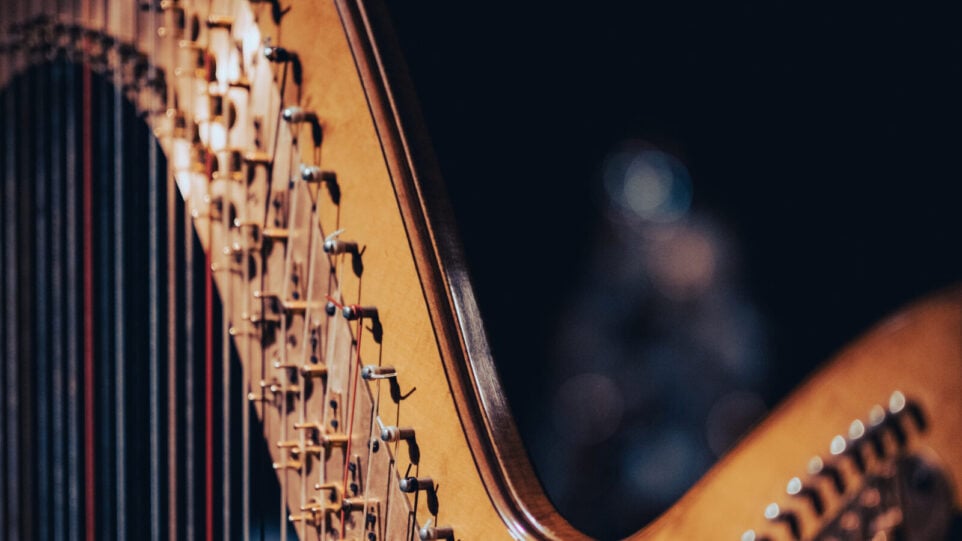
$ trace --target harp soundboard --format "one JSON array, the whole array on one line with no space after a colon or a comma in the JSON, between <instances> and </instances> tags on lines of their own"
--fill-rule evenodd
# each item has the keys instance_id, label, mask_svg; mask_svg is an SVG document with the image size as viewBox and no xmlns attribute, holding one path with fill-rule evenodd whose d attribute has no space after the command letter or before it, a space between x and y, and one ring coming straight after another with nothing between
<instances>
[{"instance_id":1,"label":"harp soundboard","mask_svg":"<svg viewBox=\"0 0 962 541\"><path fill-rule=\"evenodd\" d=\"M77 0L16 0L4 6L0 85L3 91L3 343L5 354L0 524L8 539L193 538L407 539L584 538L550 504L531 468L501 390L441 182L384 10L376 1L146 0L139 3ZM943 538L959 499L956 480L962 479L962 297L957 289L925 300L876 328L812 377L660 519L634 535L640 539L884 539L899 533L923 540Z\"/></svg>"}]
</instances>

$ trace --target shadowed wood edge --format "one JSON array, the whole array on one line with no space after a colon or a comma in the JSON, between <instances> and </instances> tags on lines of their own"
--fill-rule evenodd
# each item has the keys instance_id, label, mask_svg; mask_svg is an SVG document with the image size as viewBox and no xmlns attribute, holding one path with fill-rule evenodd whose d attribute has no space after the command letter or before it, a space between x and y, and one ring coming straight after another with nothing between
<instances>
[{"instance_id":1,"label":"shadowed wood edge","mask_svg":"<svg viewBox=\"0 0 962 541\"><path fill-rule=\"evenodd\" d=\"M439 170L421 121L420 111L385 8L378 1L338 0L337 5L350 42L387 161L416 264L449 385L480 476L495 507L515 538L586 538L560 516L548 500L533 470L515 425L492 358L456 231L456 227Z\"/></svg>"},{"instance_id":2,"label":"shadowed wood edge","mask_svg":"<svg viewBox=\"0 0 962 541\"><path fill-rule=\"evenodd\" d=\"M785 485L792 476L803 476L808 459L814 455L826 456L832 436L845 433L853 419L865 420L872 405L886 403L892 391L899 390L920 405L928 419L928 430L911 438L910 449L935 452L953 483L956 509L960 507L958 480L962 479L962 287L956 286L917 302L881 322L818 370L694 486L678 503L634 538L700 538L737 539L744 530L761 526L762 530L784 535L783 527L765 523L761 513L769 501L804 509L804 505L785 496Z\"/></svg>"},{"instance_id":3,"label":"shadowed wood edge","mask_svg":"<svg viewBox=\"0 0 962 541\"><path fill-rule=\"evenodd\" d=\"M479 472L494 505L514 537L574 539L586 538L557 513L538 481L514 423L491 354L437 162L422 123L419 107L384 6L376 0L337 0L390 169L400 209L409 232L416 263L449 384ZM962 460L957 437L962 409L962 288L926 300L885 321L814 375L691 489L674 507L631 538L737 538L743 530L757 525L765 503L778 499L788 478L802 473L807 458L826 450L832 434L843 432L853 419L864 418L872 404L883 402L891 391L899 388L933 414L933 433L921 438L944 458L954 479L962 478ZM920 366L911 360L920 352L931 352L921 378L911 372Z\"/></svg>"}]
</instances>

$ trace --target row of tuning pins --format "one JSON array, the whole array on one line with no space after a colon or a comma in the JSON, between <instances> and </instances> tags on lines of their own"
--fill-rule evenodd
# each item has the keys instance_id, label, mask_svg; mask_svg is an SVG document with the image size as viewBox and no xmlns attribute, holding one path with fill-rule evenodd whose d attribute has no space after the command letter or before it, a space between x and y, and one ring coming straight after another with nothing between
<instances>
[{"instance_id":1,"label":"row of tuning pins","mask_svg":"<svg viewBox=\"0 0 962 541\"><path fill-rule=\"evenodd\" d=\"M332 483L327 486L314 486L318 490L330 490L334 492L334 499L341 502L339 506L322 505L316 502L288 517L292 521L306 520L316 524L319 514L334 510L355 511L364 508L362 499L346 495L343 488L336 483ZM307 448L298 451L299 456L311 453L319 454L321 449L335 445L346 446L347 436L342 433L332 433L329 428L318 422L295 424L295 430L311 430L313 437L307 440ZM378 307L353 304L341 305L330 299L324 308L329 317L342 317L348 321L369 320L376 335L380 326ZM410 427L383 426L378 416L380 440L386 443L404 442L413 449L417 449L415 430ZM355 256L360 254L358 242L340 239L341 230L325 237L322 250L329 255L349 254ZM401 491L407 493L426 492L429 500L436 500L435 483L430 477L404 476L397 485ZM397 371L393 366L363 365L359 376L366 381L389 380L396 379ZM435 527L429 522L419 530L419 536L422 540L443 539L454 539L453 529L449 527ZM303 165L301 169L301 180L305 182L330 182L336 178L333 173L326 172L315 166ZM328 374L325 364L311 362L298 367L290 366L282 368L297 368L303 378L322 378ZM290 122L316 121L316 114L293 106L284 110L283 117ZM282 300L274 298L286 311L302 310L303 305L294 299ZM300 469L301 463L295 460L292 467ZM376 448L378 442L371 442L372 450ZM411 451L412 456L420 451Z\"/></svg>"},{"instance_id":2,"label":"row of tuning pins","mask_svg":"<svg viewBox=\"0 0 962 541\"><path fill-rule=\"evenodd\" d=\"M805 501L812 515L818 519L824 519L829 500L822 486L827 484L829 488L828 495L837 499L844 497L855 484L852 480L863 479L872 469L872 460L879 467L902 454L908 446L910 437L907 424L911 425L915 432L920 433L927 429L928 422L924 413L917 403L909 399L900 391L896 390L890 395L887 409L878 404L871 408L867 423L857 419L850 424L847 435L838 434L832 438L829 444L829 457L824 459L820 456L811 457L807 465L807 480L803 481L800 477L794 477L787 483L785 494L795 500ZM802 539L802 521L798 512L780 507L775 501L765 507L763 517L770 523L783 525L792 539ZM754 530L746 530L741 537L741 541L770 541L769 537L759 534ZM851 474L846 475L846 463Z\"/></svg>"},{"instance_id":3,"label":"row of tuning pins","mask_svg":"<svg viewBox=\"0 0 962 541\"><path fill-rule=\"evenodd\" d=\"M278 442L279 446L288 449L294 459L276 467L300 469L304 461L334 446L347 447L348 436L341 431L333 431L321 422L294 423L294 429L311 434L303 444L298 440ZM318 500L288 517L291 521L307 520L316 523L319 514L337 511L355 511L363 508L365 503L361 499L347 495L337 482L326 486L314 486L315 490L329 490L334 492L339 505L320 504ZM319 144L321 136L319 119L316 112L297 106L284 108L280 117L290 125L295 134L300 126L308 126L315 144ZM313 165L303 164L299 171L300 181L314 185L325 185L335 203L340 199L336 173ZM326 307L327 314L332 317L339 314L348 321L370 320L375 328L380 327L377 306L339 305L330 300ZM301 299L282 299L276 294L254 292L254 298L270 300L278 308L279 316L286 317L296 314L304 315L307 303ZM360 255L358 242L340 239L341 231L336 231L325 238L322 248L329 255ZM386 443L405 442L410 446L416 446L415 430L409 427L380 426L380 440ZM405 493L427 492L431 500L437 485L430 477L406 476L399 481L398 488ZM261 395L250 394L249 400L265 400L301 392L297 384L263 383ZM300 69L298 57L295 53L279 46L265 45L262 51L264 58L273 63L295 63L295 80ZM310 362L299 365L283 366L275 364L275 368L296 370L302 378L322 378L327 376L327 366L319 362ZM397 378L397 371L391 366L366 365L361 368L361 378L367 381ZM421 540L446 539L454 541L454 531L451 527L433 526L429 520L418 532ZM243 161L247 168L272 166L271 160L264 153L250 152L243 155ZM285 242L289 234L283 227L263 227L259 236L272 242ZM229 176L239 180L239 157L234 153ZM247 227L253 231L252 242L258 244L256 224L236 224L240 228ZM252 323L279 322L275 319L250 317ZM239 246L231 246L231 253L238 254L244 250ZM221 110L215 105L212 110Z\"/></svg>"}]
</instances>

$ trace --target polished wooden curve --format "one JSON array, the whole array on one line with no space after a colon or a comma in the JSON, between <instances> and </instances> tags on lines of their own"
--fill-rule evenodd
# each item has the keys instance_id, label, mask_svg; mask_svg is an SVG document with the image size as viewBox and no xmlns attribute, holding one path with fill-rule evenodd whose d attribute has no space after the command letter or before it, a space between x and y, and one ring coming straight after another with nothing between
<instances>
[{"instance_id":1,"label":"polished wooden curve","mask_svg":"<svg viewBox=\"0 0 962 541\"><path fill-rule=\"evenodd\" d=\"M158 97L145 90L137 98L174 169L170 180L181 190L229 320L229 340L243 364L243 382L253 400L274 462L283 495L280 523L289 520L299 537L316 540L340 529L340 535L414 539L427 523L453 529L456 539L585 539L553 509L530 465L498 378L438 170L385 10L376 0L289 3L203 0L150 4L140 12L94 1L57 16L132 44L168 75L167 108L157 111ZM831 438L898 389L917 402L929 416L930 429L912 442L937 454L955 480L962 478L962 290L949 290L913 306L875 328L813 376L661 518L631 538L644 539L738 539L748 527L785 537L782 527L763 522L762 511L769 501L783 501L785 481L803 472L809 457L825 451ZM211 94L218 92L235 108L236 119L221 145L213 149ZM361 471L378 480L377 497L347 507L349 481ZM385 424L414 428L418 451L415 457L408 441L373 444L382 429L375 416ZM432 478L435 498L399 490L407 475ZM182 6L187 19L199 21L195 40L180 35L170 6ZM395 368L396 378L364 380L357 376L364 365ZM321 246L337 230L341 241L357 243L355 249L328 255ZM297 106L317 117L303 122L283 122L283 109ZM338 312L376 308L376 315L349 321ZM207 122L197 141L178 122ZM301 166L325 171L325 181L307 182ZM374 527L351 515L377 507ZM265 325L277 325L279 339L264 344ZM233 170L229 165L235 151L246 157L246 166ZM271 47L293 54L278 61L266 58ZM164 26L158 48L150 21ZM132 20L150 32L131 34ZM212 90L215 79L236 84ZM211 155L220 159L220 169L214 172ZM246 271L249 257L260 271ZM26 20L40 12L16 12ZM225 73L236 62L241 73ZM1 72L8 80L17 69Z\"/></svg>"}]
</instances>

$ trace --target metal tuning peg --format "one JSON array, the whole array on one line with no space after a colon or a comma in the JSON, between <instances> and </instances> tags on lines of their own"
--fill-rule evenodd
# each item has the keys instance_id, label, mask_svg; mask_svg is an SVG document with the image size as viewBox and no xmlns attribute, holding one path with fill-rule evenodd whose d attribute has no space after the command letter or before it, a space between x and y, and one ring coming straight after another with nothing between
<instances>
[{"instance_id":1,"label":"metal tuning peg","mask_svg":"<svg viewBox=\"0 0 962 541\"><path fill-rule=\"evenodd\" d=\"M300 387L296 385L292 384L285 385L275 382L270 384L267 388L271 393L275 394L298 394L300 391Z\"/></svg>"},{"instance_id":2,"label":"metal tuning peg","mask_svg":"<svg viewBox=\"0 0 962 541\"><path fill-rule=\"evenodd\" d=\"M786 525L793 539L797 540L801 539L801 527L797 516L793 512L780 509L777 503L772 502L765 508L764 515L766 519L774 523L782 523Z\"/></svg>"},{"instance_id":3,"label":"metal tuning peg","mask_svg":"<svg viewBox=\"0 0 962 541\"><path fill-rule=\"evenodd\" d=\"M263 49L264 58L272 62L279 63L283 63L292 61L296 55L284 48L277 46L265 45Z\"/></svg>"},{"instance_id":4,"label":"metal tuning peg","mask_svg":"<svg viewBox=\"0 0 962 541\"><path fill-rule=\"evenodd\" d=\"M871 408L869 413L868 426L866 437L872 444L875 455L878 459L882 459L887 456L887 452L883 438L884 426L886 415L885 409L880 405L877 404Z\"/></svg>"},{"instance_id":5,"label":"metal tuning peg","mask_svg":"<svg viewBox=\"0 0 962 541\"><path fill-rule=\"evenodd\" d=\"M906 398L904 394L900 391L896 390L891 395L889 401L889 411L894 415L900 415L904 414L910 417L918 431L924 431L927 427L927 421L920 406L915 402Z\"/></svg>"},{"instance_id":6,"label":"metal tuning peg","mask_svg":"<svg viewBox=\"0 0 962 541\"><path fill-rule=\"evenodd\" d=\"M261 389L261 394L258 395L250 391L247 396L248 401L253 402L268 402L272 400L266 395L265 390L268 384L264 381L260 381L259 386Z\"/></svg>"},{"instance_id":7,"label":"metal tuning peg","mask_svg":"<svg viewBox=\"0 0 962 541\"><path fill-rule=\"evenodd\" d=\"M334 172L323 170L317 166L302 165L300 171L302 181L313 183L324 182L332 182L337 178Z\"/></svg>"},{"instance_id":8,"label":"metal tuning peg","mask_svg":"<svg viewBox=\"0 0 962 541\"><path fill-rule=\"evenodd\" d=\"M342 309L342 314L345 319L352 321L366 318L369 319L378 319L378 311L376 307L371 306L349 305L345 305Z\"/></svg>"},{"instance_id":9,"label":"metal tuning peg","mask_svg":"<svg viewBox=\"0 0 962 541\"><path fill-rule=\"evenodd\" d=\"M402 440L408 441L415 439L415 432L413 428L402 428L395 426L386 426L381 429L380 434L382 441L387 442L396 442Z\"/></svg>"},{"instance_id":10,"label":"metal tuning peg","mask_svg":"<svg viewBox=\"0 0 962 541\"><path fill-rule=\"evenodd\" d=\"M224 29L229 32L232 28L235 19L231 16L225 15L209 15L206 21L206 26L210 29Z\"/></svg>"},{"instance_id":11,"label":"metal tuning peg","mask_svg":"<svg viewBox=\"0 0 962 541\"><path fill-rule=\"evenodd\" d=\"M286 107L282 112L282 118L286 121L293 124L304 122L317 123L318 119L317 115L313 111L307 110L297 106Z\"/></svg>"},{"instance_id":12,"label":"metal tuning peg","mask_svg":"<svg viewBox=\"0 0 962 541\"><path fill-rule=\"evenodd\" d=\"M799 477L793 477L788 483L786 489L786 493L791 496L806 498L811 504L813 509L818 516L822 515L825 509L824 502L820 492L815 488L804 485Z\"/></svg>"},{"instance_id":13,"label":"metal tuning peg","mask_svg":"<svg viewBox=\"0 0 962 541\"><path fill-rule=\"evenodd\" d=\"M293 470L300 470L302 466L302 462L295 460L289 460L282 463L273 463L272 466L274 470L282 470L286 469Z\"/></svg>"},{"instance_id":14,"label":"metal tuning peg","mask_svg":"<svg viewBox=\"0 0 962 541\"><path fill-rule=\"evenodd\" d=\"M346 512L361 511L367 506L372 506L376 504L377 500L373 498L366 499L361 497L345 497L341 503L341 509Z\"/></svg>"},{"instance_id":15,"label":"metal tuning peg","mask_svg":"<svg viewBox=\"0 0 962 541\"><path fill-rule=\"evenodd\" d=\"M769 537L765 536L759 536L754 530L751 529L744 531L740 538L740 541L771 541Z\"/></svg>"},{"instance_id":16,"label":"metal tuning peg","mask_svg":"<svg viewBox=\"0 0 962 541\"><path fill-rule=\"evenodd\" d=\"M441 540L454 541L454 533L453 528L449 527L432 526L432 521L430 518L421 529L419 529L418 533L420 541Z\"/></svg>"},{"instance_id":17,"label":"metal tuning peg","mask_svg":"<svg viewBox=\"0 0 962 541\"><path fill-rule=\"evenodd\" d=\"M839 494L843 494L846 490L846 484L842 475L838 468L831 464L826 464L820 456L815 456L808 462L808 473L814 476L829 477L835 490Z\"/></svg>"},{"instance_id":18,"label":"metal tuning peg","mask_svg":"<svg viewBox=\"0 0 962 541\"><path fill-rule=\"evenodd\" d=\"M361 377L365 380L386 379L395 378L397 374L395 368L391 366L366 365L362 368Z\"/></svg>"},{"instance_id":19,"label":"metal tuning peg","mask_svg":"<svg viewBox=\"0 0 962 541\"><path fill-rule=\"evenodd\" d=\"M244 156L244 161L249 166L261 166L268 167L272 165L272 158L268 153L259 151L249 151Z\"/></svg>"},{"instance_id":20,"label":"metal tuning peg","mask_svg":"<svg viewBox=\"0 0 962 541\"><path fill-rule=\"evenodd\" d=\"M311 377L323 377L327 375L327 369L326 365L322 364L305 364L300 367L300 372L302 376L306 378Z\"/></svg>"},{"instance_id":21,"label":"metal tuning peg","mask_svg":"<svg viewBox=\"0 0 962 541\"><path fill-rule=\"evenodd\" d=\"M343 241L338 238L344 230L342 229L334 232L327 236L323 244L323 248L324 252L333 255L346 253L357 254L360 253L357 242Z\"/></svg>"},{"instance_id":22,"label":"metal tuning peg","mask_svg":"<svg viewBox=\"0 0 962 541\"><path fill-rule=\"evenodd\" d=\"M865 459L862 453L862 444L868 441L863 439L865 435L866 431L864 424L859 420L854 420L850 425L848 433L848 450L847 454L851 459L861 473L864 473L866 469Z\"/></svg>"},{"instance_id":23,"label":"metal tuning peg","mask_svg":"<svg viewBox=\"0 0 962 541\"><path fill-rule=\"evenodd\" d=\"M266 239L273 241L281 242L286 241L289 237L289 233L288 229L284 228L270 227L265 227L262 232L262 236Z\"/></svg>"},{"instance_id":24,"label":"metal tuning peg","mask_svg":"<svg viewBox=\"0 0 962 541\"><path fill-rule=\"evenodd\" d=\"M411 476L400 479L398 487L402 492L409 493L413 493L419 491L434 491L435 486L433 479L426 477L416 477Z\"/></svg>"}]
</instances>

